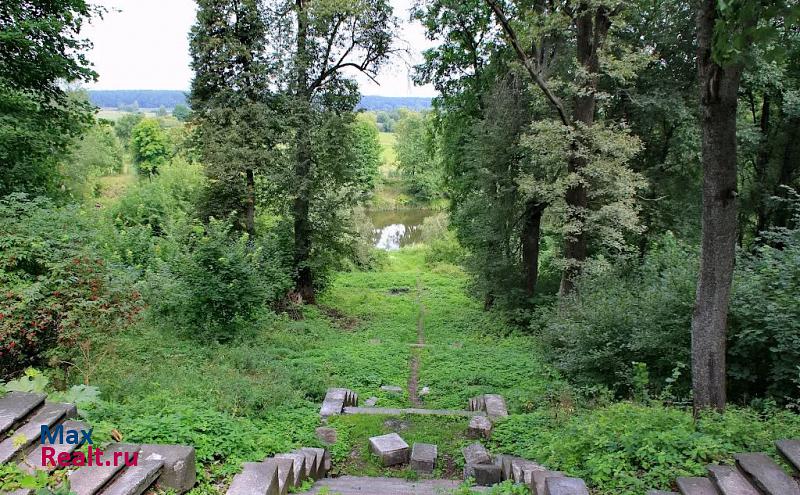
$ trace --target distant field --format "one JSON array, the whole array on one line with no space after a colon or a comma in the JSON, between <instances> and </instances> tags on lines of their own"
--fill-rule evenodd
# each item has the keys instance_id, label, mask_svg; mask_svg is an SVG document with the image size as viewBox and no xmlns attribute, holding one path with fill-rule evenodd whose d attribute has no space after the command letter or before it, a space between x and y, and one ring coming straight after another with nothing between
<instances>
[{"instance_id":1,"label":"distant field","mask_svg":"<svg viewBox=\"0 0 800 495\"><path fill-rule=\"evenodd\" d=\"M114 121L131 112L127 112L115 109L99 109L97 113L97 117L100 118ZM157 109L141 109L138 111L146 116L151 117L156 116Z\"/></svg>"},{"instance_id":2,"label":"distant field","mask_svg":"<svg viewBox=\"0 0 800 495\"><path fill-rule=\"evenodd\" d=\"M396 143L396 137L395 133L381 132L379 134L379 140L383 150L382 153L382 171L387 172L396 168L396 155L394 147Z\"/></svg>"}]
</instances>

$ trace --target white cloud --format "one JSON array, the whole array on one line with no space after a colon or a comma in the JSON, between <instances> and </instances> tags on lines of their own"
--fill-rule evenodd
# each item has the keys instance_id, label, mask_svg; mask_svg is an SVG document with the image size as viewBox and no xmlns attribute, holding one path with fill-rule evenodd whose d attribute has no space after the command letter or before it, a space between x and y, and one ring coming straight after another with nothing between
<instances>
[{"instance_id":1,"label":"white cloud","mask_svg":"<svg viewBox=\"0 0 800 495\"><path fill-rule=\"evenodd\" d=\"M195 19L196 6L193 0L101 0L94 2L109 9L103 20L96 20L84 30L83 34L95 44L88 56L99 75L98 81L89 87L95 89L165 89L188 90L192 76L189 53L188 32ZM391 0L395 13L403 22L399 35L399 45L408 48L408 53L394 57L377 78L379 85L362 76L357 76L362 92L366 94L392 96L432 96L436 92L431 86L415 87L411 80L412 65L422 61L421 51L430 45L420 24L407 22L411 0Z\"/></svg>"}]
</instances>

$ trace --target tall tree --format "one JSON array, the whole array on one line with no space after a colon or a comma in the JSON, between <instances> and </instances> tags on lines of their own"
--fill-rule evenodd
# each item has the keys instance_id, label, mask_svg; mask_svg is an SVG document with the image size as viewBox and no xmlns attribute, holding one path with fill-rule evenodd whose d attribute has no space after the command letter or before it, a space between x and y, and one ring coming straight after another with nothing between
<instances>
[{"instance_id":1,"label":"tall tree","mask_svg":"<svg viewBox=\"0 0 800 495\"><path fill-rule=\"evenodd\" d=\"M55 192L60 186L58 166L60 160L64 159L75 137L81 134L93 121L92 105L85 99L72 97L65 87L64 82L90 82L97 78L84 54L92 45L80 35L85 22L102 15L103 11L82 0L57 0L45 2L34 2L18 0L4 0L0 5L0 113L3 117L0 121L0 196L12 191Z\"/></svg>"},{"instance_id":2,"label":"tall tree","mask_svg":"<svg viewBox=\"0 0 800 495\"><path fill-rule=\"evenodd\" d=\"M197 22L190 33L190 49L195 77L192 82L190 99L197 121L203 159L212 184L206 213L224 216L232 212L237 212L243 227L251 236L255 236L256 178L281 151L275 147L282 137L281 112L276 106L279 100L269 90L269 81L273 78L266 51L266 26L259 0L198 0Z\"/></svg>"},{"instance_id":3,"label":"tall tree","mask_svg":"<svg viewBox=\"0 0 800 495\"><path fill-rule=\"evenodd\" d=\"M270 33L277 64L290 70L283 77L286 91L291 97L294 133L293 141L294 165L290 184L293 205L291 211L294 234L294 263L296 271L296 290L306 303L315 303L315 281L312 258L315 233L312 216L315 198L320 197L319 160L314 154L314 131L323 122L331 123L336 121L323 116L323 112L352 112L359 99L357 83L348 75L357 72L374 79L380 67L387 59L392 49L393 31L396 23L387 0L295 0L275 2L270 10L270 17L275 23Z\"/></svg>"},{"instance_id":4,"label":"tall tree","mask_svg":"<svg viewBox=\"0 0 800 495\"><path fill-rule=\"evenodd\" d=\"M703 176L702 237L700 266L692 324L692 373L695 412L709 408L723 410L726 402L726 341L728 308L733 274L737 235L737 109L740 80L751 44L756 41L765 41L777 32L776 26L792 25L797 18L797 6L790 2L761 3L742 1L725 3L714 0L702 0L699 5L696 16L697 42L697 67L701 116ZM780 23L773 24L773 16L785 16Z\"/></svg>"}]
</instances>

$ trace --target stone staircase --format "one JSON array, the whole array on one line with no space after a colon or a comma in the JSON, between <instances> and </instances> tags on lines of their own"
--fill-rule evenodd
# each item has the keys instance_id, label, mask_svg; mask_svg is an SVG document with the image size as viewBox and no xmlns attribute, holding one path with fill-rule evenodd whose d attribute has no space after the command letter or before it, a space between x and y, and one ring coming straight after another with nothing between
<instances>
[{"instance_id":1,"label":"stone staircase","mask_svg":"<svg viewBox=\"0 0 800 495\"><path fill-rule=\"evenodd\" d=\"M227 491L227 495L286 495L290 489L294 489L300 486L306 479L319 480L325 477L331 466L330 456L326 449L318 448L303 448L294 452L285 454L279 454L260 462L252 462L244 463L242 471L234 477Z\"/></svg>"},{"instance_id":2,"label":"stone staircase","mask_svg":"<svg viewBox=\"0 0 800 495\"><path fill-rule=\"evenodd\" d=\"M191 446L176 445L112 443L104 449L97 449L91 444L86 455L77 453L84 444L81 432L90 431L89 425L77 420L77 407L72 404L49 402L44 394L11 392L0 398L0 464L17 463L22 470L32 473L38 470L53 471L66 468L71 492L77 495L139 495L152 487L183 493L194 487L196 476L195 451ZM61 467L44 461L43 453L53 452L52 459L56 461L80 456L87 465L80 467ZM56 439L47 439L41 444L43 426L47 426L52 431L62 431L68 441L72 436L73 442ZM33 490L21 489L10 492L14 495L29 495Z\"/></svg>"},{"instance_id":3,"label":"stone staircase","mask_svg":"<svg viewBox=\"0 0 800 495\"><path fill-rule=\"evenodd\" d=\"M771 458L763 453L742 453L734 456L736 466L718 465L707 466L708 477L681 477L676 480L677 489L681 495L800 495L800 485ZM777 451L786 462L796 473L800 475L800 440L783 440L776 442ZM651 490L647 495L677 495L678 492Z\"/></svg>"}]
</instances>

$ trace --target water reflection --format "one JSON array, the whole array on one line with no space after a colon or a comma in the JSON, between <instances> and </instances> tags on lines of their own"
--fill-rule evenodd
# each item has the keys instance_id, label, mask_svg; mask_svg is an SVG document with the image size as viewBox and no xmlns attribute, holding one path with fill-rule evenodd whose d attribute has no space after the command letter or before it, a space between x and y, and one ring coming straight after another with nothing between
<instances>
[{"instance_id":1,"label":"water reflection","mask_svg":"<svg viewBox=\"0 0 800 495\"><path fill-rule=\"evenodd\" d=\"M421 227L425 218L434 213L428 209L406 209L404 210L378 211L365 211L374 227L373 236L374 245L378 248L390 251L397 250L402 247L421 241Z\"/></svg>"}]
</instances>

